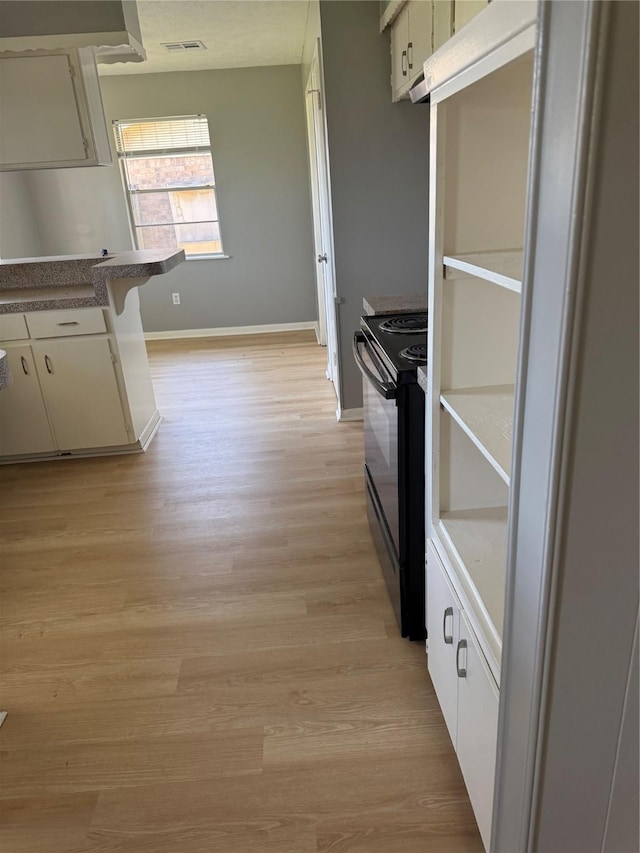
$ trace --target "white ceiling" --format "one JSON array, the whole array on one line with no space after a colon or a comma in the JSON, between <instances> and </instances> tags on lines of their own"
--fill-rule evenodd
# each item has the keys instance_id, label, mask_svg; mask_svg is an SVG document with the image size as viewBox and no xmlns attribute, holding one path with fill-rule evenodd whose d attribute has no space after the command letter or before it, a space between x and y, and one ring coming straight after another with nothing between
<instances>
[{"instance_id":1,"label":"white ceiling","mask_svg":"<svg viewBox=\"0 0 640 853\"><path fill-rule=\"evenodd\" d=\"M147 61L99 65L100 75L150 73L291 64L301 63L309 0L138 0L137 5L144 47L147 53ZM205 45L207 50L168 52L161 43L200 39Z\"/></svg>"}]
</instances>

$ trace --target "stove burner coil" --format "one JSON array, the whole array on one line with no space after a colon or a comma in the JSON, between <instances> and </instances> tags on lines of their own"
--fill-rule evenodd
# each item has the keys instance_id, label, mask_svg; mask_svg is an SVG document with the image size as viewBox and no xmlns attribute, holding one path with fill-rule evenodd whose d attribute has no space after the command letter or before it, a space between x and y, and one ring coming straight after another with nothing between
<instances>
[{"instance_id":1,"label":"stove burner coil","mask_svg":"<svg viewBox=\"0 0 640 853\"><path fill-rule=\"evenodd\" d=\"M426 363L427 359L427 344L414 344L400 351L400 355L410 361L422 363Z\"/></svg>"},{"instance_id":2,"label":"stove burner coil","mask_svg":"<svg viewBox=\"0 0 640 853\"><path fill-rule=\"evenodd\" d=\"M382 322L379 327L381 331L402 334L427 332L427 323L423 317L409 316L400 316L392 317Z\"/></svg>"}]
</instances>

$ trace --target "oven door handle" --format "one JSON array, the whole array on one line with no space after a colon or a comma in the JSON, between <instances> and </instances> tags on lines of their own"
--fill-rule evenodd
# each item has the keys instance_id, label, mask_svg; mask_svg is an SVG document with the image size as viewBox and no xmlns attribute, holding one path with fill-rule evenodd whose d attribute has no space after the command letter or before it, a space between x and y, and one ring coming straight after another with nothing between
<instances>
[{"instance_id":1,"label":"oven door handle","mask_svg":"<svg viewBox=\"0 0 640 853\"><path fill-rule=\"evenodd\" d=\"M368 367L363 360L359 345L366 343L366 339L362 331L355 331L353 341L353 352L355 360L364 377L370 382L378 393L388 400L396 398L397 387L391 383L382 382Z\"/></svg>"}]
</instances>

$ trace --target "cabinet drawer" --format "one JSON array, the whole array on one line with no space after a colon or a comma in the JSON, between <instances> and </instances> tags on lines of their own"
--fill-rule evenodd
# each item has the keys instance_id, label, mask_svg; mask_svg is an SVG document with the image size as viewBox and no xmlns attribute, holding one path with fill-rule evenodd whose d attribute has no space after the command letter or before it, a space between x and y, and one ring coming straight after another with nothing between
<instances>
[{"instance_id":1,"label":"cabinet drawer","mask_svg":"<svg viewBox=\"0 0 640 853\"><path fill-rule=\"evenodd\" d=\"M107 331L102 308L87 308L85 309L73 309L37 312L32 312L27 315L27 323L31 338L46 338L103 333Z\"/></svg>"},{"instance_id":2,"label":"cabinet drawer","mask_svg":"<svg viewBox=\"0 0 640 853\"><path fill-rule=\"evenodd\" d=\"M8 341L24 339L29 337L24 314L4 314L0 316L0 341Z\"/></svg>"}]
</instances>

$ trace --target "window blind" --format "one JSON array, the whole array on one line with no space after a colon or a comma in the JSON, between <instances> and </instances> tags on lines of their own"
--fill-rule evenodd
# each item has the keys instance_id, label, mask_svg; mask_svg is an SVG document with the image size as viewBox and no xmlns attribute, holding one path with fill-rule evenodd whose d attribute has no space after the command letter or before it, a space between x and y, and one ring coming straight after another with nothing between
<instances>
[{"instance_id":1,"label":"window blind","mask_svg":"<svg viewBox=\"0 0 640 853\"><path fill-rule=\"evenodd\" d=\"M117 153L121 156L171 152L206 150L210 150L210 141L207 117L203 115L145 119L114 120L113 124Z\"/></svg>"}]
</instances>

